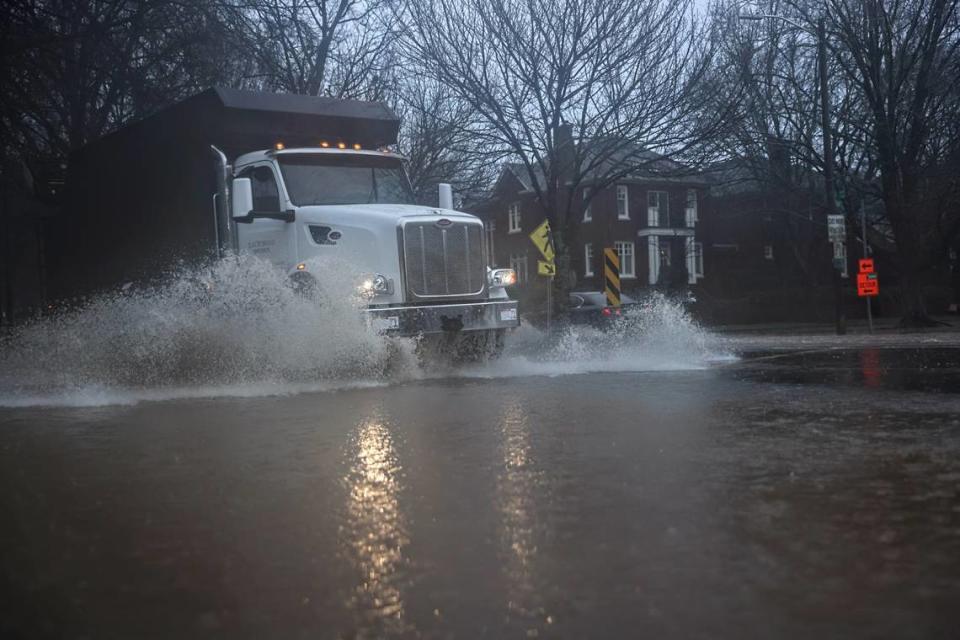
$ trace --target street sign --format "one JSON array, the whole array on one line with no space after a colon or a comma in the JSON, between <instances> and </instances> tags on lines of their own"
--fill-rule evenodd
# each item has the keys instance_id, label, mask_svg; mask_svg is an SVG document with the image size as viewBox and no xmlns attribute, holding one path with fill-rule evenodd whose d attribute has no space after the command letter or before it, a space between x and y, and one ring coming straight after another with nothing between
<instances>
[{"instance_id":1,"label":"street sign","mask_svg":"<svg viewBox=\"0 0 960 640\"><path fill-rule=\"evenodd\" d=\"M541 275L552 277L556 275L556 267L554 262L550 261L544 261L538 260L538 274Z\"/></svg>"},{"instance_id":2,"label":"street sign","mask_svg":"<svg viewBox=\"0 0 960 640\"><path fill-rule=\"evenodd\" d=\"M874 297L879 295L879 281L876 273L859 273L857 277L857 281L858 297Z\"/></svg>"},{"instance_id":3,"label":"street sign","mask_svg":"<svg viewBox=\"0 0 960 640\"><path fill-rule=\"evenodd\" d=\"M845 219L843 215L839 214L832 214L827 216L828 220L828 233L829 241L835 243L840 243L844 242L846 238L845 225Z\"/></svg>"},{"instance_id":4,"label":"street sign","mask_svg":"<svg viewBox=\"0 0 960 640\"><path fill-rule=\"evenodd\" d=\"M545 219L534 231L529 234L530 239L536 246L547 262L553 262L555 255L553 244L551 239L549 222Z\"/></svg>"},{"instance_id":5,"label":"street sign","mask_svg":"<svg viewBox=\"0 0 960 640\"><path fill-rule=\"evenodd\" d=\"M874 273L874 262L872 258L859 259L859 273Z\"/></svg>"},{"instance_id":6,"label":"street sign","mask_svg":"<svg viewBox=\"0 0 960 640\"><path fill-rule=\"evenodd\" d=\"M604 248L604 291L608 306L621 307L620 276L620 265L619 256L615 248Z\"/></svg>"}]
</instances>

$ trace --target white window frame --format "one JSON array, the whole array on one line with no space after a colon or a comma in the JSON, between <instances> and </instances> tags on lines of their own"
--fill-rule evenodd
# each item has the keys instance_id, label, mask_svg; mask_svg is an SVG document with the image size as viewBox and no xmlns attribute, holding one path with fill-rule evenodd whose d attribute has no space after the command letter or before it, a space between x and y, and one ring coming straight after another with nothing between
<instances>
[{"instance_id":1,"label":"white window frame","mask_svg":"<svg viewBox=\"0 0 960 640\"><path fill-rule=\"evenodd\" d=\"M629 205L629 191L627 185L617 185L616 191L617 199L617 206L618 220L630 220Z\"/></svg>"},{"instance_id":2,"label":"white window frame","mask_svg":"<svg viewBox=\"0 0 960 640\"><path fill-rule=\"evenodd\" d=\"M594 277L593 264L593 250L592 243L584 243L584 261L585 265L584 270L584 277Z\"/></svg>"},{"instance_id":3,"label":"white window frame","mask_svg":"<svg viewBox=\"0 0 960 640\"><path fill-rule=\"evenodd\" d=\"M669 199L668 192L657 190L649 190L647 193L647 202L648 218L647 223L649 227L670 226L663 224L663 212L669 210ZM655 195L657 204L654 206L650 204L651 196Z\"/></svg>"},{"instance_id":4,"label":"white window frame","mask_svg":"<svg viewBox=\"0 0 960 640\"><path fill-rule=\"evenodd\" d=\"M687 189L687 202L685 212L686 226L693 229L698 221L698 195L696 189Z\"/></svg>"},{"instance_id":5,"label":"white window frame","mask_svg":"<svg viewBox=\"0 0 960 640\"><path fill-rule=\"evenodd\" d=\"M632 279L636 277L635 264L635 247L633 242L625 241L614 241L614 247L620 261L620 278ZM629 261L626 259L629 255ZM629 265L629 271L627 268Z\"/></svg>"},{"instance_id":6,"label":"white window frame","mask_svg":"<svg viewBox=\"0 0 960 640\"><path fill-rule=\"evenodd\" d=\"M510 259L510 268L516 271L518 284L522 284L528 280L528 270L527 253L522 254L511 254Z\"/></svg>"},{"instance_id":7,"label":"white window frame","mask_svg":"<svg viewBox=\"0 0 960 640\"><path fill-rule=\"evenodd\" d=\"M589 187L584 187L582 194L582 201L586 203L584 207L583 218L583 222L590 222L593 220L592 215L592 202L590 199L592 195L592 189Z\"/></svg>"},{"instance_id":8,"label":"white window frame","mask_svg":"<svg viewBox=\"0 0 960 640\"><path fill-rule=\"evenodd\" d=\"M514 202L509 205L508 210L508 233L513 234L521 232L521 227L522 221L521 217L520 204L519 202Z\"/></svg>"},{"instance_id":9,"label":"white window frame","mask_svg":"<svg viewBox=\"0 0 960 640\"><path fill-rule=\"evenodd\" d=\"M774 249L773 245L769 244L764 244L764 260L774 260Z\"/></svg>"}]
</instances>

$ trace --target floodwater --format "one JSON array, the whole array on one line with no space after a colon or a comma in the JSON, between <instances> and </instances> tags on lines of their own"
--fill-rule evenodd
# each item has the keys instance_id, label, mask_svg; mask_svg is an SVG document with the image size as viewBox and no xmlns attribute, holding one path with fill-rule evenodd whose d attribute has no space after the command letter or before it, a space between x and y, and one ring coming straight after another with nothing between
<instances>
[{"instance_id":1,"label":"floodwater","mask_svg":"<svg viewBox=\"0 0 960 640\"><path fill-rule=\"evenodd\" d=\"M612 357L583 366L506 357L502 363L350 387L287 387L276 393L161 392L53 397L7 395L0 411L0 636L30 638L473 638L956 638L960 616L960 348L919 339L873 340L845 350L832 341L739 338L698 363L659 357L630 366Z\"/></svg>"},{"instance_id":2,"label":"floodwater","mask_svg":"<svg viewBox=\"0 0 960 640\"><path fill-rule=\"evenodd\" d=\"M834 638L956 638L960 618L960 333L901 336L716 336L698 327L677 303L653 296L613 332L579 328L547 337L525 326L510 336L503 359L460 368L418 362L413 341L387 339L362 321L350 299L350 269L339 272L344 288L307 301L284 287L282 275L255 260L226 260L207 270L178 273L163 287L102 296L80 309L31 323L0 339L0 637L7 638Z\"/></svg>"}]
</instances>

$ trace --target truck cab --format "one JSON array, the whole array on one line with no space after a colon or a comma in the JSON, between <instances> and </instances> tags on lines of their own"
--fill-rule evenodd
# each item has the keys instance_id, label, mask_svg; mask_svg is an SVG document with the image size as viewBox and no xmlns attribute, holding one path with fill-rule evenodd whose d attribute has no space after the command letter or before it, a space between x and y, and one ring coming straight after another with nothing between
<instances>
[{"instance_id":1,"label":"truck cab","mask_svg":"<svg viewBox=\"0 0 960 640\"><path fill-rule=\"evenodd\" d=\"M334 261L351 266L358 279L357 290L366 300L365 312L387 332L409 335L449 332L500 331L518 326L517 306L504 289L516 280L511 269L490 269L485 260L483 224L477 217L445 207L417 206L403 166L403 158L391 152L322 142L320 147L284 148L281 142L274 149L243 154L232 165L231 236L237 252L256 254L284 270L302 288L324 287L324 265Z\"/></svg>"}]
</instances>

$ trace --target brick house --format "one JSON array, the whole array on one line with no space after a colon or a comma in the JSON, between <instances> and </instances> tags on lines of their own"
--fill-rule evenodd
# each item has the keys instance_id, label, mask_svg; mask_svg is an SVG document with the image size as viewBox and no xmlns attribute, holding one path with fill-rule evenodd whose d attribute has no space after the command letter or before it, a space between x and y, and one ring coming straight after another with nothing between
<instances>
[{"instance_id":1,"label":"brick house","mask_svg":"<svg viewBox=\"0 0 960 640\"><path fill-rule=\"evenodd\" d=\"M680 165L661 157L655 160L660 171L638 172L598 189L594 180L585 179L573 195L581 206L575 220L577 239L571 255L576 290L602 290L602 249L609 246L617 250L621 264L621 286L625 294L651 288L688 288L705 279L704 253L698 228L709 183L703 177L692 175L675 177L680 171L662 171L666 169L681 169ZM538 251L527 236L545 219L528 174L523 165L505 164L489 198L473 210L486 224L488 256L494 265L517 269L522 286L536 281Z\"/></svg>"}]
</instances>

